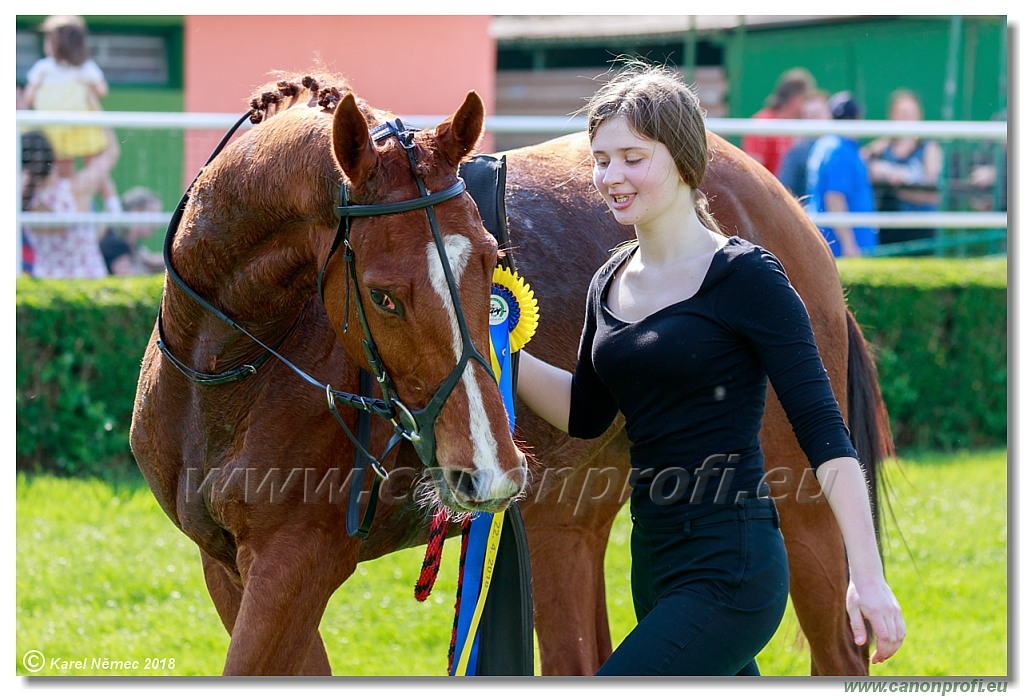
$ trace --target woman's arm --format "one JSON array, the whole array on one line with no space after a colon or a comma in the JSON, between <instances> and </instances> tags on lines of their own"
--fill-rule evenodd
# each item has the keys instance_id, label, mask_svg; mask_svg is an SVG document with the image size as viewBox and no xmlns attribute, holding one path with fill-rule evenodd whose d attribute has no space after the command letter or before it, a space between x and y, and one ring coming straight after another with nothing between
<instances>
[{"instance_id":1,"label":"woman's arm","mask_svg":"<svg viewBox=\"0 0 1024 700\"><path fill-rule=\"evenodd\" d=\"M876 139L861 147L860 154L863 160L870 165L870 161L878 157L889 146L890 140L888 137Z\"/></svg>"},{"instance_id":2,"label":"woman's arm","mask_svg":"<svg viewBox=\"0 0 1024 700\"><path fill-rule=\"evenodd\" d=\"M876 650L870 661L879 663L891 657L901 646L907 632L900 607L885 579L875 534L865 478L859 463L849 456L828 460L817 468L817 476L838 523L845 543L850 571L850 582L847 597L847 608L855 641L859 646L868 642L865 621L869 622L876 638Z\"/></svg>"},{"instance_id":3,"label":"woman's arm","mask_svg":"<svg viewBox=\"0 0 1024 700\"><path fill-rule=\"evenodd\" d=\"M43 75L46 71L47 59L40 59L31 66L26 77L26 85L24 90L23 99L27 108L31 109L35 109L35 101L38 88L43 79Z\"/></svg>"},{"instance_id":4,"label":"woman's arm","mask_svg":"<svg viewBox=\"0 0 1024 700\"><path fill-rule=\"evenodd\" d=\"M568 432L569 410L571 397L572 375L567 371L536 358L524 351L520 351L517 395L535 413L555 427L564 432Z\"/></svg>"},{"instance_id":5,"label":"woman's arm","mask_svg":"<svg viewBox=\"0 0 1024 700\"><path fill-rule=\"evenodd\" d=\"M833 231L840 242L843 256L848 257L860 257L861 253L852 227L848 225L832 226ZM825 211L835 213L845 213L849 211L847 199L844 193L836 191L826 191L824 197Z\"/></svg>"},{"instance_id":6,"label":"woman's arm","mask_svg":"<svg viewBox=\"0 0 1024 700\"><path fill-rule=\"evenodd\" d=\"M87 200L97 194L103 194L104 190L110 183L110 175L120 157L120 147L115 134L112 129L104 129L106 140L106 146L103 151L88 159L84 167L72 177L72 188L79 200Z\"/></svg>"},{"instance_id":7,"label":"woman's arm","mask_svg":"<svg viewBox=\"0 0 1024 700\"><path fill-rule=\"evenodd\" d=\"M877 663L890 657L900 646L905 635L905 628L899 606L884 578L876 540L866 481L840 411L816 343L806 307L790 283L777 259L765 251L759 258L744 256L749 266L740 269L746 283L730 287L728 296L720 300L720 309L728 310L730 322L755 348L810 465L817 465L816 474L841 530L847 554L851 578L847 604L854 638L858 644L867 644L865 620L870 622L879 642L872 660ZM748 293L751 288L759 290L755 296Z\"/></svg>"},{"instance_id":8,"label":"woman's arm","mask_svg":"<svg viewBox=\"0 0 1024 700\"><path fill-rule=\"evenodd\" d=\"M109 87L104 78L99 81L91 85L91 91L94 97L98 100L107 96L109 92ZM96 111L99 111L98 101L95 107Z\"/></svg>"},{"instance_id":9,"label":"woman's arm","mask_svg":"<svg viewBox=\"0 0 1024 700\"><path fill-rule=\"evenodd\" d=\"M26 107L31 109L34 108L34 104L37 88L36 84L28 83L24 89L23 98Z\"/></svg>"},{"instance_id":10,"label":"woman's arm","mask_svg":"<svg viewBox=\"0 0 1024 700\"><path fill-rule=\"evenodd\" d=\"M943 155L941 146L936 141L928 141L923 154L924 180L925 184L933 185L937 185L943 168Z\"/></svg>"},{"instance_id":11,"label":"woman's arm","mask_svg":"<svg viewBox=\"0 0 1024 700\"><path fill-rule=\"evenodd\" d=\"M109 91L109 87L102 70L94 60L90 59L82 66L82 76L89 87L92 95L97 101L94 107L95 111L101 109L98 103L99 99L106 97Z\"/></svg>"}]
</instances>

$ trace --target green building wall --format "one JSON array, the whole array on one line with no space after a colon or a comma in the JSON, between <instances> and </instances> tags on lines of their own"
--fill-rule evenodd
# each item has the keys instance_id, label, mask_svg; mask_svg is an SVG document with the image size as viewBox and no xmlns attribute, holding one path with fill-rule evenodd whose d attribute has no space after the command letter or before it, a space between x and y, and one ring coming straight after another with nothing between
<instances>
[{"instance_id":1,"label":"green building wall","mask_svg":"<svg viewBox=\"0 0 1024 700\"><path fill-rule=\"evenodd\" d=\"M864 104L867 119L885 119L889 93L900 88L909 88L920 94L926 119L987 120L1006 107L1006 53L1007 27L1005 17L899 17L837 22L792 27L734 31L725 37L725 63L730 85L730 117L748 117L761 108L781 72L799 65L812 72L823 89L830 91L851 90ZM952 97L946 94L947 67L952 54L954 62Z\"/></svg>"}]
</instances>

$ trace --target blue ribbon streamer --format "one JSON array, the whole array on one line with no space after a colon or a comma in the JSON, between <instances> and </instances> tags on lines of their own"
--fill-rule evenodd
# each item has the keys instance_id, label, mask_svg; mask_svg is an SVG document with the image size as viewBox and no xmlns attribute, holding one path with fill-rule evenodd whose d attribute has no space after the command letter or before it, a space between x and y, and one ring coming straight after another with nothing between
<instances>
[{"instance_id":1,"label":"blue ribbon streamer","mask_svg":"<svg viewBox=\"0 0 1024 700\"><path fill-rule=\"evenodd\" d=\"M493 517L491 513L479 513L473 519L467 547L462 588L462 601L456 625L455 663L451 664L453 676L458 665L457 660L462 657L474 612L480 596L482 574L487 543ZM511 355L509 344L509 324L507 318L504 322L490 326L491 343L500 370L496 373L499 389L508 415L510 431L514 429L515 416L512 384ZM465 675L476 676L479 635L478 629L471 642L470 656Z\"/></svg>"}]
</instances>

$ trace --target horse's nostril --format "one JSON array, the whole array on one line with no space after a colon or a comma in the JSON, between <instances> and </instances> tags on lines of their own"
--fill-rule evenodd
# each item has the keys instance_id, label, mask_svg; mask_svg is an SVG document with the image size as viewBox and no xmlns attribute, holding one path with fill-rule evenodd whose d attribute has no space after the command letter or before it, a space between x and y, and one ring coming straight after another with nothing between
<instances>
[{"instance_id":1,"label":"horse's nostril","mask_svg":"<svg viewBox=\"0 0 1024 700\"><path fill-rule=\"evenodd\" d=\"M468 471L456 471L455 486L455 491L468 500L476 500L478 489L477 483L473 473Z\"/></svg>"},{"instance_id":2,"label":"horse's nostril","mask_svg":"<svg viewBox=\"0 0 1024 700\"><path fill-rule=\"evenodd\" d=\"M527 481L527 470L525 458L521 458L517 466L505 471L480 469L472 467L464 468L449 467L443 470L443 479L459 507L463 509L493 511L503 509L523 492Z\"/></svg>"}]
</instances>

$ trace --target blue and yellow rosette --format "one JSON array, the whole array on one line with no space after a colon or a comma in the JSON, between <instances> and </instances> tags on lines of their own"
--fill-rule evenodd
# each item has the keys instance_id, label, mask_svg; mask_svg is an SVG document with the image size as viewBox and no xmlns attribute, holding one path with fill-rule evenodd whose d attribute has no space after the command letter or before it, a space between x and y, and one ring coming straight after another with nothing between
<instances>
[{"instance_id":1,"label":"blue and yellow rosette","mask_svg":"<svg viewBox=\"0 0 1024 700\"><path fill-rule=\"evenodd\" d=\"M513 354L523 348L535 334L539 323L539 307L534 294L529 285L514 271L498 266L493 275L490 304L490 360L509 418L509 428L513 431L515 420L511 362ZM472 521L467 541L461 606L456 621L454 656L451 674L457 676L476 675L479 634L479 625L489 590L505 514L479 513Z\"/></svg>"},{"instance_id":2,"label":"blue and yellow rosette","mask_svg":"<svg viewBox=\"0 0 1024 700\"><path fill-rule=\"evenodd\" d=\"M515 353L528 343L535 333L539 324L539 308L534 294L529 285L516 272L500 267L495 270L492 281L491 300L491 317L492 339L496 326L500 331L502 324L506 324L507 329L509 352Z\"/></svg>"}]
</instances>

